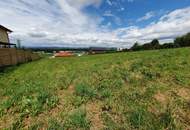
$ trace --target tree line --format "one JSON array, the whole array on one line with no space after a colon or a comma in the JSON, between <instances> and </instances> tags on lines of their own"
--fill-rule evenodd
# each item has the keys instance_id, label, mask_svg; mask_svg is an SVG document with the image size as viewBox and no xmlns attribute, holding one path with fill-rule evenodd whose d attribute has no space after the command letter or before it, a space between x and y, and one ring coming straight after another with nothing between
<instances>
[{"instance_id":1,"label":"tree line","mask_svg":"<svg viewBox=\"0 0 190 130\"><path fill-rule=\"evenodd\" d=\"M175 42L160 44L158 39L155 39L150 42L151 43L146 43L142 45L137 42L129 49L129 51L133 51L148 50L163 49L173 48L186 47L190 47L190 33L188 33L184 35L176 38L174 41Z\"/></svg>"}]
</instances>

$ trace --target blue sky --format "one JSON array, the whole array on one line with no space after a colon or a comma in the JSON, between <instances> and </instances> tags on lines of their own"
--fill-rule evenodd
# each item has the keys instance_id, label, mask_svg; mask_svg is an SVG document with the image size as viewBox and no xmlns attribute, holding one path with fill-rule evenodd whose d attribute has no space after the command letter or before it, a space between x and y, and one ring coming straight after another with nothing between
<instances>
[{"instance_id":1,"label":"blue sky","mask_svg":"<svg viewBox=\"0 0 190 130\"><path fill-rule=\"evenodd\" d=\"M96 12L100 15L105 14L106 11L108 11L115 16L116 16L121 19L120 20L121 23L117 24L117 22L115 22L113 17L104 17L105 19L105 23L111 22L112 24L112 28L124 27L129 26L136 26L143 27L151 23L152 22L159 20L160 17L169 12L177 9L184 8L190 6L190 0L130 0L105 0L102 4L99 9L94 8L92 7L87 9L87 11L91 12ZM147 14L151 14L147 18L140 20L140 18L142 18Z\"/></svg>"},{"instance_id":2,"label":"blue sky","mask_svg":"<svg viewBox=\"0 0 190 130\"><path fill-rule=\"evenodd\" d=\"M148 42L155 38L159 39L161 43L172 41L177 36L190 32L190 0L34 0L30 1L26 0L0 0L0 24L10 28L14 31L11 35L11 41L14 42L18 39L22 40L22 45L27 46L54 46L77 47L101 46L106 47L130 47L137 41L141 43Z\"/></svg>"}]
</instances>

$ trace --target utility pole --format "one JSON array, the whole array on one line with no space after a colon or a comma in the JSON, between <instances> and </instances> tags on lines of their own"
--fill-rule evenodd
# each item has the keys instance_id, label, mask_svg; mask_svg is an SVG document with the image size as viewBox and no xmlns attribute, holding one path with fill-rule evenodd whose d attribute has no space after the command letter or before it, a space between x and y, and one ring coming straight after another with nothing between
<instances>
[{"instance_id":1,"label":"utility pole","mask_svg":"<svg viewBox=\"0 0 190 130\"><path fill-rule=\"evenodd\" d=\"M19 39L17 39L17 46L20 50L21 46L21 40Z\"/></svg>"}]
</instances>

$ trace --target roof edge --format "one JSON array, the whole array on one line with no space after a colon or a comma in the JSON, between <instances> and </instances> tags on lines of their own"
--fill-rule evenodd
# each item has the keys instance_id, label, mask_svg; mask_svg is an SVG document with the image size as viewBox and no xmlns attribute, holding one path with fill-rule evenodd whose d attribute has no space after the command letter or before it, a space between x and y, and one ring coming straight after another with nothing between
<instances>
[{"instance_id":1,"label":"roof edge","mask_svg":"<svg viewBox=\"0 0 190 130\"><path fill-rule=\"evenodd\" d=\"M7 32L11 32L9 33L13 32L13 31L1 25L0 24L0 28L7 31Z\"/></svg>"}]
</instances>

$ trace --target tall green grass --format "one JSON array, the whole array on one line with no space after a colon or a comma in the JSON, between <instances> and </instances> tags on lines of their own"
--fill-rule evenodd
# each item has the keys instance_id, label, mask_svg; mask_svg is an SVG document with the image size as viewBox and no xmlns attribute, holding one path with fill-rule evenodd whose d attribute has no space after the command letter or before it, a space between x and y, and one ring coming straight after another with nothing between
<instances>
[{"instance_id":1,"label":"tall green grass","mask_svg":"<svg viewBox=\"0 0 190 130\"><path fill-rule=\"evenodd\" d=\"M101 120L105 129L138 129L143 130L152 129L187 129L190 125L187 120L190 119L188 115L189 111L188 106L189 101L179 96L178 89L185 89L189 90L190 82L190 48L162 50L111 54L106 54L80 57L62 58L58 58L52 59L46 58L30 63L8 68L4 72L0 72L0 129L7 128L20 129L25 128L36 129L42 128L51 129L89 129L94 123L88 117L89 112L93 108L81 109L87 107L89 103L98 103L93 105L99 108L98 112L100 116L97 120ZM165 99L159 100L155 98L156 93L161 93ZM27 118L31 119L30 123L26 124ZM69 86L73 86L73 90L70 90ZM48 118L42 121L41 118ZM7 123L1 124L4 120ZM11 117L12 121L8 122Z\"/></svg>"}]
</instances>

